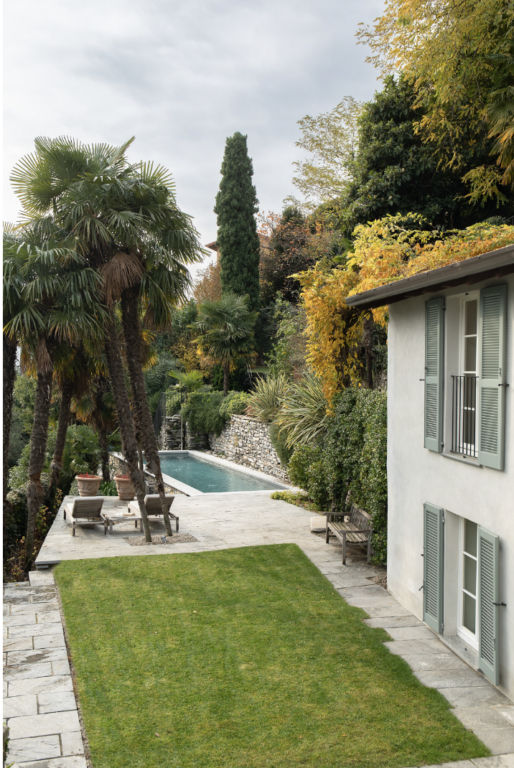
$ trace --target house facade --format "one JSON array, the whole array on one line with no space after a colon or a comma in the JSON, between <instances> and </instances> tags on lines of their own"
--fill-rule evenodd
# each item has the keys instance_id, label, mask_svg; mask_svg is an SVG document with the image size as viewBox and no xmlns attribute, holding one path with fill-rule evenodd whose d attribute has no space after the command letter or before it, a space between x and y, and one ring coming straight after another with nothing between
<instances>
[{"instance_id":1,"label":"house facade","mask_svg":"<svg viewBox=\"0 0 514 768\"><path fill-rule=\"evenodd\" d=\"M514 409L512 401L514 382L514 245L446 267L417 275L347 299L349 304L363 309L389 304L388 401L388 590L406 607L427 624L440 638L514 700Z\"/></svg>"}]
</instances>

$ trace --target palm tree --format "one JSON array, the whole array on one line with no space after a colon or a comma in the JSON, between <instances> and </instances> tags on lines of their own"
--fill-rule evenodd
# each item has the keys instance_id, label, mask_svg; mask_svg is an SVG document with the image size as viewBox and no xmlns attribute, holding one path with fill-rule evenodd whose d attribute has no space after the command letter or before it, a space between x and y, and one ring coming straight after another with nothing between
<instances>
[{"instance_id":1,"label":"palm tree","mask_svg":"<svg viewBox=\"0 0 514 768\"><path fill-rule=\"evenodd\" d=\"M204 354L210 357L222 366L224 381L224 396L228 394L230 369L238 358L252 355L253 329L255 325L256 314L248 309L247 297L227 293L218 301L212 301L204 302L199 308L199 315L195 326L199 334L196 340Z\"/></svg>"},{"instance_id":2,"label":"palm tree","mask_svg":"<svg viewBox=\"0 0 514 768\"><path fill-rule=\"evenodd\" d=\"M54 368L62 349L79 342L82 335L99 336L99 318L96 298L99 288L99 275L85 264L83 259L72 246L66 244L61 232L56 231L54 223L48 219L24 226L9 245L19 256L19 277L20 295L16 310L12 312L3 330L9 339L18 341L24 350L33 359L37 377L33 424L30 443L29 478L27 493L27 531L25 543L25 560L28 567L32 561L36 518L43 496L41 477L45 457Z\"/></svg>"},{"instance_id":3,"label":"palm tree","mask_svg":"<svg viewBox=\"0 0 514 768\"><path fill-rule=\"evenodd\" d=\"M102 277L105 303L109 309L104 338L107 363L118 414L124 453L135 488L147 541L150 537L144 505L144 476L138 464L138 447L136 427L144 445L148 463L155 471L164 511L164 491L155 435L142 381L140 324L134 321L135 307L140 306L150 273L159 274L160 282L167 275L166 290L160 292L169 300L171 288L179 297L187 280L186 264L199 258L201 251L197 235L189 217L177 208L171 176L163 167L149 163L129 164L124 155L132 140L120 147L99 144L87 146L66 137L55 139L36 139L36 152L23 158L14 169L12 176L13 183L28 215L39 217L51 210L60 227L74 236L77 250ZM120 340L115 312L116 303L126 294L121 308L124 319L125 349L134 397L136 425L133 420L124 378ZM166 528L171 533L169 518L165 513Z\"/></svg>"}]
</instances>

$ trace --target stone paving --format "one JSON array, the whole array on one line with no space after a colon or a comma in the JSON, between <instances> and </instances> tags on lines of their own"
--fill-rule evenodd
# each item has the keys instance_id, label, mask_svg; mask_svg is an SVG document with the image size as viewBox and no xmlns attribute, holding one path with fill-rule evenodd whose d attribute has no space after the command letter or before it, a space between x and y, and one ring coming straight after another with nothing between
<instances>
[{"instance_id":1,"label":"stone paving","mask_svg":"<svg viewBox=\"0 0 514 768\"><path fill-rule=\"evenodd\" d=\"M290 542L298 544L346 601L365 610L369 627L383 627L392 639L385 643L390 651L403 657L423 684L437 688L450 703L456 716L490 748L493 757L444 764L443 768L514 768L514 704L444 645L424 624L406 610L376 582L384 572L366 564L356 553L342 566L340 545L334 543L327 546L323 538L310 533L311 513L283 502L271 501L266 493L248 494L212 494L195 497L177 497L173 510L180 516L180 530L195 537L196 541L144 547L130 547L129 538L142 535L129 523L115 527L113 534L104 535L102 527L79 529L75 538L60 512L37 559L37 564L54 563L67 559L83 559L111 556L146 556ZM6 585L4 629L6 660L4 683L5 711L10 729L10 758L20 768L86 768L88 764L85 757L56 593L51 572L41 570L31 574L30 584Z\"/></svg>"}]
</instances>

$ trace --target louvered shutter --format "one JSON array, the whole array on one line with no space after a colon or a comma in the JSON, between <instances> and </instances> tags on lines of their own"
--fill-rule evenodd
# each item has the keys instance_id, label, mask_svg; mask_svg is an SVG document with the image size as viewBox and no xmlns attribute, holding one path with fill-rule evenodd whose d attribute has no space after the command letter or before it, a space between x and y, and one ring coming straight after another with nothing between
<instances>
[{"instance_id":1,"label":"louvered shutter","mask_svg":"<svg viewBox=\"0 0 514 768\"><path fill-rule=\"evenodd\" d=\"M425 370L424 415L424 444L425 448L438 452L442 450L443 401L444 333L444 297L437 297L426 302L425 309Z\"/></svg>"},{"instance_id":2,"label":"louvered shutter","mask_svg":"<svg viewBox=\"0 0 514 768\"><path fill-rule=\"evenodd\" d=\"M479 651L479 667L490 681L497 686L499 682L498 645L499 621L499 606L494 604L499 602L499 581L498 577L499 551L499 538L486 530L478 527L478 612L479 616L478 629Z\"/></svg>"},{"instance_id":3,"label":"louvered shutter","mask_svg":"<svg viewBox=\"0 0 514 768\"><path fill-rule=\"evenodd\" d=\"M423 603L423 619L431 629L440 634L443 630L443 598L444 576L444 515L443 510L425 502L424 507L424 546Z\"/></svg>"},{"instance_id":4,"label":"louvered shutter","mask_svg":"<svg viewBox=\"0 0 514 768\"><path fill-rule=\"evenodd\" d=\"M480 376L479 381L480 397L479 406L480 410L479 419L480 429L478 459L485 466L501 470L504 466L505 398L507 305L507 285L501 284L482 289L480 295L481 318L480 331Z\"/></svg>"}]
</instances>

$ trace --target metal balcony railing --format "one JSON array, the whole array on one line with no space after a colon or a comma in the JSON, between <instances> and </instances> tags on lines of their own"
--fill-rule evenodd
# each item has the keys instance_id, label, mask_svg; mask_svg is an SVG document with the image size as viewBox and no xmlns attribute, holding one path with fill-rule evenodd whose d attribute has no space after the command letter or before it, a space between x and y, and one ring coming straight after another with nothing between
<instances>
[{"instance_id":1,"label":"metal balcony railing","mask_svg":"<svg viewBox=\"0 0 514 768\"><path fill-rule=\"evenodd\" d=\"M477 457L477 432L476 428L477 420L477 376L465 374L463 375L452 375L452 452L471 457Z\"/></svg>"}]
</instances>

